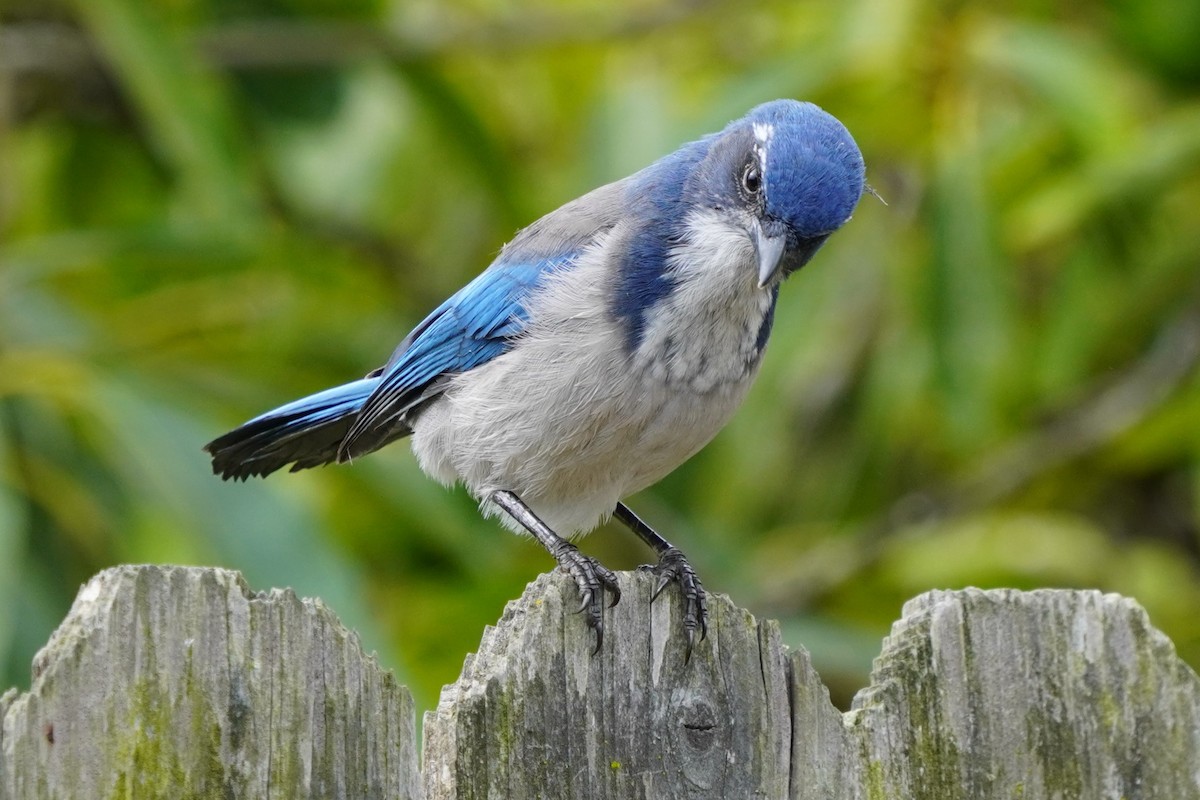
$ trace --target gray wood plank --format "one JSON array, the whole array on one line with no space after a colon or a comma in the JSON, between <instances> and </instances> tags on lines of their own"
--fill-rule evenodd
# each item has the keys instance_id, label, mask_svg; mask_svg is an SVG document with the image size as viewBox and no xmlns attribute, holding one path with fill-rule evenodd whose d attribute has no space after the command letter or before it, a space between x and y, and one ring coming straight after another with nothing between
<instances>
[{"instance_id":1,"label":"gray wood plank","mask_svg":"<svg viewBox=\"0 0 1200 800\"><path fill-rule=\"evenodd\" d=\"M419 791L413 705L408 692L361 650L357 639L318 601L298 599L290 590L252 593L237 573L213 569L125 566L103 572L82 588L67 618L35 660L30 692L5 694L0 732L0 798L31 798L416 798Z\"/></svg>"}]
</instances>

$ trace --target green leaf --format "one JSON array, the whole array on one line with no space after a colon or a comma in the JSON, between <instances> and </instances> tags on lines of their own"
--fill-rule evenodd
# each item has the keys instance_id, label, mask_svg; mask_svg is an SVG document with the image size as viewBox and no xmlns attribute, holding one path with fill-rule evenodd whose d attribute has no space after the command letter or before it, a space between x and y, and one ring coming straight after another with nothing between
<instances>
[{"instance_id":1,"label":"green leaf","mask_svg":"<svg viewBox=\"0 0 1200 800\"><path fill-rule=\"evenodd\" d=\"M232 234L243 232L254 222L258 209L246 157L221 81L201 63L189 40L165 18L163 6L128 0L79 0L75 7L132 99L146 133L157 153L178 177L180 206L177 222L185 227L201 225Z\"/></svg>"}]
</instances>

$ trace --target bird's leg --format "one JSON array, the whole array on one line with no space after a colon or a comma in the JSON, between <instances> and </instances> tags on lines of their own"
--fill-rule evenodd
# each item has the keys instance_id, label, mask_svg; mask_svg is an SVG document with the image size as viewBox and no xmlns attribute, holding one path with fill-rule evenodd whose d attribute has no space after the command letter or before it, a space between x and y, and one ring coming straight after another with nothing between
<instances>
[{"instance_id":1,"label":"bird's leg","mask_svg":"<svg viewBox=\"0 0 1200 800\"><path fill-rule=\"evenodd\" d=\"M623 503L618 502L613 515L648 545L655 550L659 557L658 564L644 566L660 577L652 596L652 601L672 582L678 583L683 594L684 606L683 624L687 640L686 660L690 660L697 630L702 641L707 635L708 612L705 593L700 580L692 567L680 550L672 545L642 520Z\"/></svg>"},{"instance_id":2,"label":"bird's leg","mask_svg":"<svg viewBox=\"0 0 1200 800\"><path fill-rule=\"evenodd\" d=\"M596 632L596 644L593 654L599 651L603 637L603 611L605 591L612 592L613 598L608 607L615 606L620 599L621 594L616 575L593 558L583 554L572 544L558 535L548 526L512 491L502 490L491 494L490 499L533 535L556 560L559 566L575 580L581 595L581 602L578 612L586 612L587 625Z\"/></svg>"}]
</instances>

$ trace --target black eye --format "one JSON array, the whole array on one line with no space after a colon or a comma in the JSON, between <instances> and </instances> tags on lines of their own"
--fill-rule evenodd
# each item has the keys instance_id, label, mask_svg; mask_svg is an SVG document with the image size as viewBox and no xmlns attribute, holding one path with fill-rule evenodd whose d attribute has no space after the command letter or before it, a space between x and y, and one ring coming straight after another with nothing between
<instances>
[{"instance_id":1,"label":"black eye","mask_svg":"<svg viewBox=\"0 0 1200 800\"><path fill-rule=\"evenodd\" d=\"M742 177L743 186L746 192L750 195L758 195L762 189L762 179L760 171L757 164L752 163L747 165Z\"/></svg>"}]
</instances>

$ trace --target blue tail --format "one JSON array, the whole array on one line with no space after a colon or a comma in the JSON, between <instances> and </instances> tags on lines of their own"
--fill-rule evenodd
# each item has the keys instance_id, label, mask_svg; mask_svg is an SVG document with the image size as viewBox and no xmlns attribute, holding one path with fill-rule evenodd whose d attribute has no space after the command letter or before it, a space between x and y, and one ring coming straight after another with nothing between
<instances>
[{"instance_id":1,"label":"blue tail","mask_svg":"<svg viewBox=\"0 0 1200 800\"><path fill-rule=\"evenodd\" d=\"M265 476L291 463L291 472L337 461L338 447L357 417L360 410L379 382L378 377L369 377L297 400L259 416L205 445L204 449L212 456L214 473L225 479L243 480L251 476ZM408 427L398 426L382 444L408 434Z\"/></svg>"}]
</instances>

